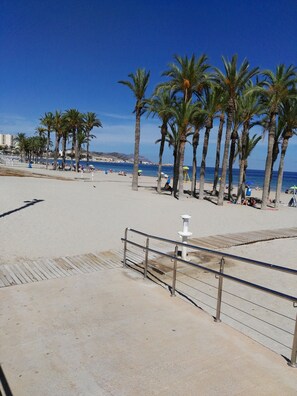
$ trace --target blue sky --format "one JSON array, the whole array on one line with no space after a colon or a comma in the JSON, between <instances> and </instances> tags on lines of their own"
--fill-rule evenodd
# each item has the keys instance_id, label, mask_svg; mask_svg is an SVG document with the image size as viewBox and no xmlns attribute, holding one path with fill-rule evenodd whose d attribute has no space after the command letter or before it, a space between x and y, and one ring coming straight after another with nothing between
<instances>
[{"instance_id":1,"label":"blue sky","mask_svg":"<svg viewBox=\"0 0 297 396\"><path fill-rule=\"evenodd\" d=\"M32 136L44 112L76 108L83 112L94 111L102 121L103 129L93 130L97 137L91 144L91 148L98 151L117 151L127 153L133 153L134 132L133 97L128 88L116 83L141 66L152 72L148 94L152 92L156 84L162 80L161 74L172 60L174 54L187 55L207 53L211 65L221 67L221 56L230 57L237 52L240 61L246 56L252 66L274 69L280 63L297 64L296 38L297 34L297 0L277 0L205 1L191 0L187 1L167 0L149 1L119 0L80 0L2 0L0 22L0 133L14 133L23 132ZM144 117L142 121L141 140L141 154L156 162L158 157L158 146L154 144L160 133L158 120ZM250 168L264 169L267 139L260 142L250 159ZM293 138L290 143L285 166L286 170L297 171L297 138ZM216 133L216 124L211 136L207 165L212 167L214 163ZM172 162L172 152L166 148L164 158L165 162ZM187 147L186 162L191 163L191 148ZM202 157L199 152L198 163Z\"/></svg>"}]
</instances>

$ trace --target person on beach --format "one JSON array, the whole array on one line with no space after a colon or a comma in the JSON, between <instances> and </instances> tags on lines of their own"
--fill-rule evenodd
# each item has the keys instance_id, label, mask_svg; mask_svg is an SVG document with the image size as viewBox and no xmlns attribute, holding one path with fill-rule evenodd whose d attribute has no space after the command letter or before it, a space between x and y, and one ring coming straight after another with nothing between
<instances>
[{"instance_id":1,"label":"person on beach","mask_svg":"<svg viewBox=\"0 0 297 396\"><path fill-rule=\"evenodd\" d=\"M169 175L165 184L164 189L168 191L171 191L172 189L170 185L171 180L170 177Z\"/></svg>"},{"instance_id":2,"label":"person on beach","mask_svg":"<svg viewBox=\"0 0 297 396\"><path fill-rule=\"evenodd\" d=\"M253 196L250 200L250 206L255 207L256 203L255 197L254 199Z\"/></svg>"}]
</instances>

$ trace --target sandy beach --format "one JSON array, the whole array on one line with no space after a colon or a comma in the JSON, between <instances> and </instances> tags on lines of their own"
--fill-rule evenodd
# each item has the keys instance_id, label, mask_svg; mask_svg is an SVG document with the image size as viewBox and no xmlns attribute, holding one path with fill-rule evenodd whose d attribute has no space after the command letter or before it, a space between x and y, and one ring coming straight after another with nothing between
<instances>
[{"instance_id":1,"label":"sandy beach","mask_svg":"<svg viewBox=\"0 0 297 396\"><path fill-rule=\"evenodd\" d=\"M120 247L125 228L130 227L149 233L172 239L178 239L178 232L182 227L181 215L187 214L191 215L190 230L194 237L237 232L294 227L297 223L297 209L281 205L278 210L272 208L263 211L247 206L225 203L223 207L219 207L207 201L202 201L188 197L179 201L166 194L158 195L155 190L156 178L143 176L139 178L139 192L131 191L131 175L122 176L112 173L95 172L92 181L90 173L78 174L71 172L60 172L36 168L28 169L14 166L13 170L23 170L34 177L1 177L1 209L2 225L0 233L2 244L0 263L6 263L22 258L57 257L67 255L81 254L94 251L98 252ZM291 196L282 193L281 201L287 204ZM262 256L268 261L273 261L275 254L270 248L271 257ZM290 250L290 258L297 258L297 251ZM282 243L284 253L288 251L285 239ZM261 191L253 191L254 196L261 197ZM262 260L260 251L257 259ZM53 178L45 178L46 174Z\"/></svg>"},{"instance_id":2,"label":"sandy beach","mask_svg":"<svg viewBox=\"0 0 297 396\"><path fill-rule=\"evenodd\" d=\"M1 177L1 189L2 193L1 206L2 227L0 236L2 241L0 263L6 263L19 258L58 257L58 256L80 254L93 251L103 251L120 247L125 228L130 227L152 234L172 239L177 239L182 226L181 214L191 215L190 226L193 237L267 229L294 227L297 223L297 209L281 205L278 210L272 208L264 211L246 206L225 203L222 208L208 202L189 197L179 201L164 193L160 195L155 192L156 178L143 176L139 178L139 192L131 191L131 175L122 176L112 173L94 172L93 181L90 173L78 174L71 172L60 172L36 168L28 169L20 168L36 177ZM286 204L291 197L284 193L280 200ZM253 191L254 196L261 197L261 191ZM283 252L287 252L286 241L283 241ZM272 261L274 255L270 248ZM53 178L59 176L60 180ZM51 178L45 178L46 174Z\"/></svg>"}]
</instances>

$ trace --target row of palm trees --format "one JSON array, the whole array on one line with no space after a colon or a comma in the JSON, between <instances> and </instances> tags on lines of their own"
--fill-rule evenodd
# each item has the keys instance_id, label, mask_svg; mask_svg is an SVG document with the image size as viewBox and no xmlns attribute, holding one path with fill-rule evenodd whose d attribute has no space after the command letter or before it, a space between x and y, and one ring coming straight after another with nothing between
<instances>
[{"instance_id":1,"label":"row of palm trees","mask_svg":"<svg viewBox=\"0 0 297 396\"><path fill-rule=\"evenodd\" d=\"M79 161L81 156L82 146L86 144L86 150L87 164L89 161L89 147L90 141L96 136L91 134L94 127L102 127L102 123L94 112L81 113L76 109L69 109L63 113L59 111L45 113L40 119L40 126L35 130L38 136L26 138L25 134L19 133L16 138L21 154L26 153L28 158L35 154L35 156L41 156L45 151L46 155L46 166L48 169L50 147L51 145L51 135L53 132L55 136L54 151L54 169L56 169L61 144L62 150L62 169L65 169L66 159L66 150L67 142L71 141L71 149L72 153L71 158L75 158L75 168L77 172L79 168Z\"/></svg>"},{"instance_id":2,"label":"row of palm trees","mask_svg":"<svg viewBox=\"0 0 297 396\"><path fill-rule=\"evenodd\" d=\"M21 160L23 162L25 157L29 162L34 161L32 162L37 162L38 158L42 158L42 156L46 149L46 137L42 136L33 136L27 137L25 133L18 133L14 140L17 142L17 150L21 156Z\"/></svg>"},{"instance_id":3,"label":"row of palm trees","mask_svg":"<svg viewBox=\"0 0 297 396\"><path fill-rule=\"evenodd\" d=\"M192 135L193 165L193 177L191 189L192 196L196 196L197 162L197 150L201 130L205 128L200 171L199 199L204 199L204 187L206 163L210 133L215 119L219 119L217 138L216 159L212 194L218 196L217 205L223 205L226 181L228 176L228 198L234 200L232 196L232 174L235 158L239 156L239 178L238 191L235 201L243 199L245 192L246 172L249 156L261 137L256 135L250 136L250 130L256 125L261 125L263 132L268 131L268 141L261 209L265 209L268 203L273 166L280 150L281 154L279 166L275 205L278 205L282 182L285 156L289 140L297 131L297 100L296 89L297 79L296 68L292 66L278 65L275 72L268 70L260 71L258 67L252 69L246 59L239 65L237 55L234 55L230 61L222 56L223 70L209 66L207 55L201 55L198 59L194 55L190 57L175 56L174 61L163 74L168 80L157 85L150 99L145 96L151 74L144 69L138 69L135 74L129 74L130 80L120 82L131 89L136 99L135 112L136 116L135 133L135 150L132 189L137 191L138 183L138 165L140 134L140 120L145 111L150 115L159 117L161 124L161 133L159 155L158 186L157 190L161 193L161 175L164 146L166 141L173 147L174 163L173 196L180 198L184 195L183 174L185 145ZM222 133L226 122L225 140L222 158L221 153ZM219 171L221 179L219 184Z\"/></svg>"}]
</instances>

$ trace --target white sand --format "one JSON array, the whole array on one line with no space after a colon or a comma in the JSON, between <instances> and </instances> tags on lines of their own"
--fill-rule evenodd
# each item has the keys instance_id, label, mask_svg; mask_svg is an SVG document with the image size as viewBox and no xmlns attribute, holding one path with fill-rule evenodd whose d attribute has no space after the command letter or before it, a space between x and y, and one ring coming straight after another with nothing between
<instances>
[{"instance_id":1,"label":"white sand","mask_svg":"<svg viewBox=\"0 0 297 396\"><path fill-rule=\"evenodd\" d=\"M121 176L114 174L106 175L102 172L95 172L93 182L90 174L84 174L84 179L73 172L57 172L33 169L29 172L40 172L72 178L72 181L65 181L41 178L13 177L1 177L1 212L2 216L0 233L1 243L0 263L6 263L21 258L54 257L102 251L120 247L125 227L131 227L149 233L173 239L178 239L178 232L182 227L181 214L191 214L190 227L194 237L266 229L293 227L297 225L297 209L283 206L276 210L258 210L250 207L225 203L222 208L206 201L201 201L189 197L179 201L166 194L158 195L155 190L157 178L139 177L139 192L131 191L131 175ZM43 201L6 215L6 213L22 207L34 199ZM287 203L292 196L283 194L282 201ZM286 242L282 241L284 252L286 251ZM262 253L258 252L259 260Z\"/></svg>"}]
</instances>

